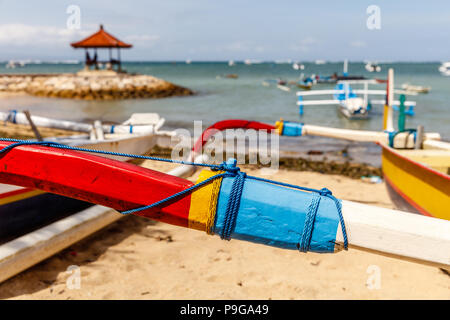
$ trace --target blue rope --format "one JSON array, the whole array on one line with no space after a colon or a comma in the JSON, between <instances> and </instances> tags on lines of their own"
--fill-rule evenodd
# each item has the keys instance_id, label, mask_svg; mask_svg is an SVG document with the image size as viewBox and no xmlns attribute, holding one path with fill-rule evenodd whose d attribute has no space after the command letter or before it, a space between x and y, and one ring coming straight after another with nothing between
<instances>
[{"instance_id":1,"label":"blue rope","mask_svg":"<svg viewBox=\"0 0 450 320\"><path fill-rule=\"evenodd\" d=\"M232 185L230 194L224 219L224 223L221 234L221 240L231 240L231 234L234 229L236 222L237 215L239 210L240 202L245 180L246 174L242 172L238 172L234 180Z\"/></svg>"},{"instance_id":2,"label":"blue rope","mask_svg":"<svg viewBox=\"0 0 450 320\"><path fill-rule=\"evenodd\" d=\"M302 252L306 252L310 249L310 245L311 241L313 228L317 212L321 198L319 194L315 194L312 199L306 216L302 234L300 239L299 246L299 250Z\"/></svg>"},{"instance_id":3,"label":"blue rope","mask_svg":"<svg viewBox=\"0 0 450 320\"><path fill-rule=\"evenodd\" d=\"M321 197L322 196L330 198L335 202L342 230L344 242L344 247L347 251L348 246L348 242L344 220L342 214L342 208L341 203L337 198L333 196L331 191L326 188L319 190L266 179L253 176L248 176L244 173L240 172L240 168L225 162L219 165L208 164L154 157L107 151L68 146L56 142L48 141L34 141L4 138L0 138L0 141L16 142L7 146L0 150L0 154L4 153L16 147L24 145L38 145L62 149L69 150L124 157L160 161L189 165L208 167L215 171L226 171L213 176L182 191L149 205L120 212L123 214L130 214L153 208L166 206L170 202L175 199L188 195L198 188L210 183L215 179L227 177L235 177L232 186L225 215L221 238L226 240L230 240L236 221L243 189L246 178L300 190L318 193L319 195L313 198L308 210L299 246L299 250L304 251L309 251L314 223Z\"/></svg>"},{"instance_id":4,"label":"blue rope","mask_svg":"<svg viewBox=\"0 0 450 320\"><path fill-rule=\"evenodd\" d=\"M405 140L405 149L408 141L408 139L410 134L413 134L414 142L416 141L417 130L415 129L404 129L406 130L398 131L388 131L388 143L389 147L394 148L394 141L396 136L401 133L407 132L408 134Z\"/></svg>"},{"instance_id":5,"label":"blue rope","mask_svg":"<svg viewBox=\"0 0 450 320\"><path fill-rule=\"evenodd\" d=\"M169 202L180 197L185 196L190 193L191 193L198 188L210 183L214 180L220 178L228 176L230 176L230 174L226 173L222 173L217 175L216 175L209 178L184 190L154 203L150 205L144 206L129 210L125 211L121 211L120 213L125 215L135 213L140 211L158 207L164 207L164 205L168 205Z\"/></svg>"}]
</instances>

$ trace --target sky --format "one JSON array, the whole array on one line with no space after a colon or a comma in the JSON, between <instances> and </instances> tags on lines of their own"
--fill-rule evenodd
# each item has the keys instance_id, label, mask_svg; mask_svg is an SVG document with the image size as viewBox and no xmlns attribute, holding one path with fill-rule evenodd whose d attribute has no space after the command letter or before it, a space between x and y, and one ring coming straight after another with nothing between
<instances>
[{"instance_id":1,"label":"sky","mask_svg":"<svg viewBox=\"0 0 450 320\"><path fill-rule=\"evenodd\" d=\"M281 0L274 1L258 0L175 0L81 1L44 0L36 1L0 0L0 60L11 60L28 59L45 61L83 59L84 51L71 48L69 42L78 41L98 30L99 24L103 24L106 30L122 40L133 44L133 48L121 53L123 60L136 61L151 61L198 60L207 61L252 59L257 60L277 60L312 61L318 59L330 61L341 61L345 59L352 61L450 61L450 0L410 1L399 0L383 1L371 0L323 1ZM371 4L379 7L379 15L366 11ZM74 6L79 9L79 20L70 9Z\"/></svg>"}]
</instances>

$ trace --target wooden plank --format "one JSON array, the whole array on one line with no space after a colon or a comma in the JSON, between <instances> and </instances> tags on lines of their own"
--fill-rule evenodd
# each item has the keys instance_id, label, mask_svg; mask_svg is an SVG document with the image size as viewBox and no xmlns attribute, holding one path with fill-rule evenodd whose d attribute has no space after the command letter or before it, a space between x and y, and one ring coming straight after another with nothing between
<instances>
[{"instance_id":1,"label":"wooden plank","mask_svg":"<svg viewBox=\"0 0 450 320\"><path fill-rule=\"evenodd\" d=\"M94 206L67 218L58 221L40 229L11 241L0 246L0 283L60 251L74 243L97 231L111 223L121 218L121 215L108 208L100 206Z\"/></svg>"},{"instance_id":2,"label":"wooden plank","mask_svg":"<svg viewBox=\"0 0 450 320\"><path fill-rule=\"evenodd\" d=\"M350 247L396 258L444 268L450 268L450 221L394 210L376 207L343 200L342 205L342 210L347 230ZM343 242L341 229L338 228L337 240L341 243Z\"/></svg>"},{"instance_id":3,"label":"wooden plank","mask_svg":"<svg viewBox=\"0 0 450 320\"><path fill-rule=\"evenodd\" d=\"M379 142L388 143L388 138L389 134L385 132L377 131L369 131L359 130L345 129L325 127L321 126L309 125L304 124L302 128L302 135L308 135L321 136L326 137L335 138L353 141ZM406 136L408 139L408 145L413 145L414 143L413 139L414 139L413 135L408 135L408 133L399 133L396 138L396 142L400 145L404 145ZM437 133L426 133L425 136L426 141L433 139L440 139L440 135Z\"/></svg>"},{"instance_id":4,"label":"wooden plank","mask_svg":"<svg viewBox=\"0 0 450 320\"><path fill-rule=\"evenodd\" d=\"M338 100L303 100L297 102L297 105L311 106L312 105L324 105L339 104L342 102Z\"/></svg>"},{"instance_id":5,"label":"wooden plank","mask_svg":"<svg viewBox=\"0 0 450 320\"><path fill-rule=\"evenodd\" d=\"M428 139L424 141L422 145L425 150L429 149L446 150L450 150L450 144L449 142L434 140L428 140Z\"/></svg>"},{"instance_id":6,"label":"wooden plank","mask_svg":"<svg viewBox=\"0 0 450 320\"><path fill-rule=\"evenodd\" d=\"M43 141L43 140L42 136L34 123L28 110L25 110L24 113L30 125L35 136L38 141Z\"/></svg>"}]
</instances>

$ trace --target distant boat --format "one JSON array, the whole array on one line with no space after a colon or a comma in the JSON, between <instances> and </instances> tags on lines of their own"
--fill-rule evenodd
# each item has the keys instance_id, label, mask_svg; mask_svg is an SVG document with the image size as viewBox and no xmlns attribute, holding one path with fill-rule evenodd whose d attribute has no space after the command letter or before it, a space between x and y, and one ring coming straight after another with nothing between
<instances>
[{"instance_id":1,"label":"distant boat","mask_svg":"<svg viewBox=\"0 0 450 320\"><path fill-rule=\"evenodd\" d=\"M291 90L290 87L286 86L287 85L278 84L277 87L278 88L283 91L289 91Z\"/></svg>"},{"instance_id":2,"label":"distant boat","mask_svg":"<svg viewBox=\"0 0 450 320\"><path fill-rule=\"evenodd\" d=\"M450 61L446 62L442 63L442 64L439 68L439 70L442 74L446 76L450 76Z\"/></svg>"},{"instance_id":3,"label":"distant boat","mask_svg":"<svg viewBox=\"0 0 450 320\"><path fill-rule=\"evenodd\" d=\"M235 62L233 60L229 60L228 62L228 66L230 66L230 67L235 65Z\"/></svg>"},{"instance_id":4,"label":"distant boat","mask_svg":"<svg viewBox=\"0 0 450 320\"><path fill-rule=\"evenodd\" d=\"M192 61L188 59L189 60L184 61L187 63L185 64L191 64L192 62Z\"/></svg>"},{"instance_id":5,"label":"distant boat","mask_svg":"<svg viewBox=\"0 0 450 320\"><path fill-rule=\"evenodd\" d=\"M303 64L299 63L294 63L292 66L294 70L304 70L304 68L305 68Z\"/></svg>"},{"instance_id":6,"label":"distant boat","mask_svg":"<svg viewBox=\"0 0 450 320\"><path fill-rule=\"evenodd\" d=\"M381 67L377 64L375 63L369 62L365 65L365 69L369 72L379 72L381 71Z\"/></svg>"},{"instance_id":7,"label":"distant boat","mask_svg":"<svg viewBox=\"0 0 450 320\"><path fill-rule=\"evenodd\" d=\"M408 92L423 93L429 93L429 92L431 89L431 87L427 87L421 86L411 85L407 83L405 83L402 85L402 89Z\"/></svg>"},{"instance_id":8,"label":"distant boat","mask_svg":"<svg viewBox=\"0 0 450 320\"><path fill-rule=\"evenodd\" d=\"M326 61L324 60L315 60L315 64L317 65L321 65L326 64Z\"/></svg>"},{"instance_id":9,"label":"distant boat","mask_svg":"<svg viewBox=\"0 0 450 320\"><path fill-rule=\"evenodd\" d=\"M5 67L8 68L15 69L13 68L20 67L24 67L26 63L23 61L18 61L10 60L6 65Z\"/></svg>"},{"instance_id":10,"label":"distant boat","mask_svg":"<svg viewBox=\"0 0 450 320\"><path fill-rule=\"evenodd\" d=\"M263 62L259 60L246 59L245 61L244 59L244 64L249 65L256 64L260 64Z\"/></svg>"}]
</instances>

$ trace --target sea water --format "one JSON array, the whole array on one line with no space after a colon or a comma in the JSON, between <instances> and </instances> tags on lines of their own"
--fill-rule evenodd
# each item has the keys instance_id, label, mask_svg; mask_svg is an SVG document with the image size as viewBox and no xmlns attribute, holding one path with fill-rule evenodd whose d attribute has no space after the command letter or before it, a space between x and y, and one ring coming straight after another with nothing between
<instances>
[{"instance_id":1,"label":"sea water","mask_svg":"<svg viewBox=\"0 0 450 320\"><path fill-rule=\"evenodd\" d=\"M227 62L194 62L189 64L182 62L125 62L122 67L130 72L152 75L195 90L195 96L155 99L145 99L110 101L89 101L21 96L0 100L0 110L4 111L14 109L21 110L28 109L32 114L77 121L90 121L97 119L104 121L120 122L126 120L133 112L156 112L166 119L165 129L184 128L193 130L193 121L202 120L205 127L217 121L231 118L263 121L269 123L274 123L281 118L291 121L298 121L310 124L351 129L382 130L382 105L373 105L372 116L366 120L350 120L340 115L336 106L306 106L300 118L295 89L287 92L279 89L273 84L266 86L262 85L264 80L279 78L288 81L296 81L303 75L308 76L312 74L328 76L334 73L342 74L343 62L337 62L318 65L314 63L304 63L304 70L295 70L290 63L267 62L252 64L237 63L230 67ZM370 73L365 70L363 62L353 62L348 65L348 74L373 78L386 79L389 67L395 70L395 87L400 88L403 83L431 87L430 93L407 97L407 100L416 101L415 116L407 118L406 128L416 128L419 124L424 125L426 131L439 132L443 139L450 140L450 77L442 76L438 70L440 63L381 63L381 73ZM312 149L318 149L332 152L350 147L351 156L358 161L379 164L379 148L371 144L357 144L322 138L307 138L281 138L281 149L301 152ZM3 64L0 68L0 73L51 73L76 72L82 68L82 64L40 63L14 69L6 69ZM312 89L332 89L335 85L317 85ZM226 74L236 74L238 79L226 78ZM375 89L385 89L384 84ZM330 99L331 96L317 97ZM385 99L378 95L379 100Z\"/></svg>"}]
</instances>

